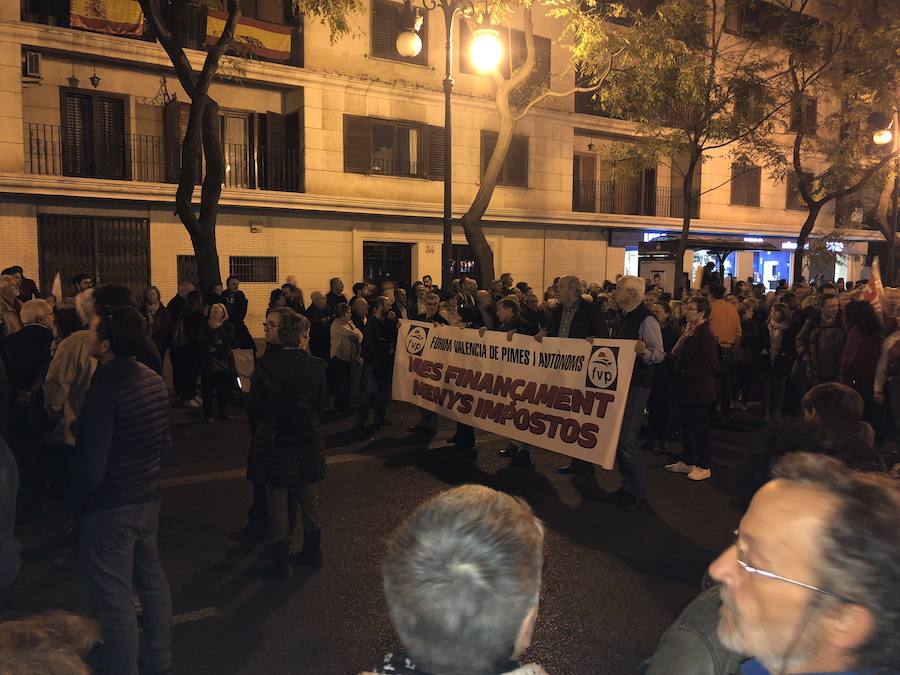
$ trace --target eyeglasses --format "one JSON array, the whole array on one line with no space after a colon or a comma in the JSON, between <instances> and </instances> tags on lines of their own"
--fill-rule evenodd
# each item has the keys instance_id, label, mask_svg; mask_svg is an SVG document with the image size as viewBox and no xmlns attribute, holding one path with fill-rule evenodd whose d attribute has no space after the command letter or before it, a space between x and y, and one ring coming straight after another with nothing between
<instances>
[{"instance_id":1,"label":"eyeglasses","mask_svg":"<svg viewBox=\"0 0 900 675\"><path fill-rule=\"evenodd\" d=\"M837 599L851 604L853 601L845 597L807 583L792 579L752 566L742 559L743 554L739 545L739 530L734 530L735 540L734 546L737 552L737 562L740 568L751 575L759 576L764 578L777 580Z\"/></svg>"}]
</instances>

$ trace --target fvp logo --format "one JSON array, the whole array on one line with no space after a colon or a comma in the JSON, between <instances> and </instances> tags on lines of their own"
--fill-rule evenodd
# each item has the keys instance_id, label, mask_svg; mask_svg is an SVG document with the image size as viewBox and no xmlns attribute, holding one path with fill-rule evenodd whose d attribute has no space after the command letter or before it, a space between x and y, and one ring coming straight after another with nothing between
<instances>
[{"instance_id":1,"label":"fvp logo","mask_svg":"<svg viewBox=\"0 0 900 675\"><path fill-rule=\"evenodd\" d=\"M594 346L586 369L586 386L599 389L615 390L617 385L618 370L617 363L618 347Z\"/></svg>"},{"instance_id":2,"label":"fvp logo","mask_svg":"<svg viewBox=\"0 0 900 675\"><path fill-rule=\"evenodd\" d=\"M406 337L406 344L407 352L412 355L420 355L424 349L427 339L429 328L418 326L411 326Z\"/></svg>"}]
</instances>

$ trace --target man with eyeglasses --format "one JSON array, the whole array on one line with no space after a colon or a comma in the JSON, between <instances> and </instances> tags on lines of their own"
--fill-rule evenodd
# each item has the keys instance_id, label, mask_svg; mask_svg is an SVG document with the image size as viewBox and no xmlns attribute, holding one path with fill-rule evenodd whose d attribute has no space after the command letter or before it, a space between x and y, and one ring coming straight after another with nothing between
<instances>
[{"instance_id":1,"label":"man with eyeglasses","mask_svg":"<svg viewBox=\"0 0 900 675\"><path fill-rule=\"evenodd\" d=\"M783 457L773 469L773 480L758 491L736 532L736 541L710 566L709 573L718 586L709 589L695 599L666 633L643 675L686 673L693 675L896 674L900 665L900 521L900 483L882 474L853 471L836 459L820 454L796 453Z\"/></svg>"}]
</instances>

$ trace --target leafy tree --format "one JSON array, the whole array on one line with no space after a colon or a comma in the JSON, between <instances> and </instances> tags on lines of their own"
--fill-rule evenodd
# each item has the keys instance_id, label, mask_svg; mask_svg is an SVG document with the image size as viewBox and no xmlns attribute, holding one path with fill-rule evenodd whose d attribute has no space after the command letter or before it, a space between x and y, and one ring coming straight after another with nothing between
<instances>
[{"instance_id":1,"label":"leafy tree","mask_svg":"<svg viewBox=\"0 0 900 675\"><path fill-rule=\"evenodd\" d=\"M507 77L497 70L490 74L494 84L494 100L499 119L499 127L497 140L474 199L460 221L468 242L472 247L479 267L482 287L487 288L494 277L494 256L482 229L482 219L490 203L511 144L517 123L535 107L551 99L568 97L579 92L594 92L601 88L624 49L621 43L607 29L608 12L598 10L596 0L545 0L539 5L550 16L562 20L564 27L558 42L570 52L569 63L557 79L563 79L576 72L580 75L576 86L563 89L555 88L554 83L535 86L532 77L537 65L533 24L534 5L528 0L494 3L491 9L494 23L501 17L508 21L515 11L522 10L526 55L524 62ZM445 284L449 277L445 269Z\"/></svg>"},{"instance_id":2,"label":"leafy tree","mask_svg":"<svg viewBox=\"0 0 900 675\"><path fill-rule=\"evenodd\" d=\"M175 211L189 233L195 253L201 290L207 291L221 281L215 231L220 196L225 174L225 160L219 133L218 102L209 95L210 85L220 73L223 58L234 45L234 31L240 19L240 0L226 0L227 17L223 33L208 51L200 73L194 70L186 54L183 36L166 18L184 15L188 10L189 0L138 0L155 35L169 57L181 85L191 100L190 115L181 145L181 158L175 204ZM333 39L349 30L347 16L360 8L360 0L294 0L294 9L320 20L329 27ZM203 173L199 205L196 209L193 202L195 187Z\"/></svg>"},{"instance_id":3,"label":"leafy tree","mask_svg":"<svg viewBox=\"0 0 900 675\"><path fill-rule=\"evenodd\" d=\"M837 203L856 193L872 179L886 173L885 168L897 153L875 146L867 120L873 112L895 109L900 76L895 56L900 50L900 32L892 24L895 19L885 3L871 0L821 0L815 7L815 16L810 16L808 0L781 0L779 7L783 20L777 36L788 49L786 68L774 85L792 104L778 115L783 130L793 133L793 140L786 143L775 137L758 139L751 151L760 154L775 177L790 180L796 187L796 193L807 209L807 215L798 237L793 270L794 281L800 280L807 241L823 208L833 201ZM826 106L810 105L810 101L823 101ZM884 222L882 228L887 238L890 232Z\"/></svg>"},{"instance_id":4,"label":"leafy tree","mask_svg":"<svg viewBox=\"0 0 900 675\"><path fill-rule=\"evenodd\" d=\"M730 147L739 158L739 149L771 134L777 112L788 104L771 85L780 75L777 48L766 47L734 33L750 32L754 26L743 11L744 4L727 0L664 0L655 11L632 13L633 25L622 35L628 47L626 61L613 72L597 96L603 108L613 115L635 122L636 137L629 145L630 152L646 164L667 166L681 179L682 227L676 260L683 261L692 219L697 216L699 194L695 187L695 176L707 153Z\"/></svg>"}]
</instances>

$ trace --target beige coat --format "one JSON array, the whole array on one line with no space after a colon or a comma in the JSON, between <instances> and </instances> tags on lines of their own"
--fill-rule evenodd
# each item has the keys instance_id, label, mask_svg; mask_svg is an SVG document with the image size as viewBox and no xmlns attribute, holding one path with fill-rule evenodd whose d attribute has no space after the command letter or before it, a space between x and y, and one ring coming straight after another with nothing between
<instances>
[{"instance_id":1,"label":"beige coat","mask_svg":"<svg viewBox=\"0 0 900 675\"><path fill-rule=\"evenodd\" d=\"M91 382L97 361L88 353L89 330L82 330L74 333L60 342L49 366L44 385L45 408L49 416L52 428L46 441L52 445L74 445L76 440L76 426L84 399Z\"/></svg>"},{"instance_id":2,"label":"beige coat","mask_svg":"<svg viewBox=\"0 0 900 675\"><path fill-rule=\"evenodd\" d=\"M332 322L330 330L331 342L331 347L330 356L352 364L356 362L360 352L360 345L363 339L363 335L351 320L344 321L337 319Z\"/></svg>"}]
</instances>

